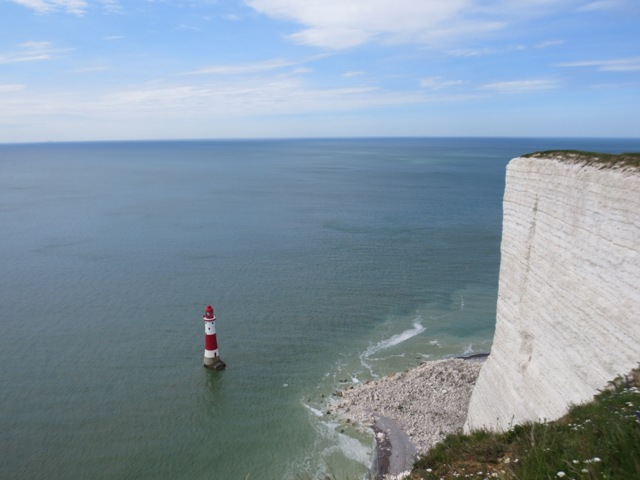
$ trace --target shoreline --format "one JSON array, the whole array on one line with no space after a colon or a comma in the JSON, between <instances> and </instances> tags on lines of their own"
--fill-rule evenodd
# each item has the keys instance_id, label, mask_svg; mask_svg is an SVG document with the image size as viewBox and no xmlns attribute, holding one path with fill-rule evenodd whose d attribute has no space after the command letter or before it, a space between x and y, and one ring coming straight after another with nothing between
<instances>
[{"instance_id":1,"label":"shoreline","mask_svg":"<svg viewBox=\"0 0 640 480\"><path fill-rule=\"evenodd\" d=\"M422 454L449 434L462 432L472 391L482 365L488 354L476 354L465 357L425 362L411 369L360 385L351 386L339 393L341 397L330 410L347 423L372 429L375 436L376 448L372 471L373 478L402 478L403 474L411 470L416 456Z\"/></svg>"}]
</instances>

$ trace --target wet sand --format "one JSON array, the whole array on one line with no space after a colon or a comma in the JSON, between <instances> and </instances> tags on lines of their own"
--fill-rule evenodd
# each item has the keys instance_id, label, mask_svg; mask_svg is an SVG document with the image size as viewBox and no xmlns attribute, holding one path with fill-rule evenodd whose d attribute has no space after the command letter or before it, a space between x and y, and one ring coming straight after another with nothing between
<instances>
[{"instance_id":1,"label":"wet sand","mask_svg":"<svg viewBox=\"0 0 640 480\"><path fill-rule=\"evenodd\" d=\"M477 355L467 359L453 359L428 362L410 370L361 385L350 387L342 392L342 398L333 406L333 411L346 422L358 424L373 429L376 436L376 457L372 470L375 478L399 476L411 469L416 456L423 453L451 433L460 433L465 422L470 397L482 363L487 355Z\"/></svg>"}]
</instances>

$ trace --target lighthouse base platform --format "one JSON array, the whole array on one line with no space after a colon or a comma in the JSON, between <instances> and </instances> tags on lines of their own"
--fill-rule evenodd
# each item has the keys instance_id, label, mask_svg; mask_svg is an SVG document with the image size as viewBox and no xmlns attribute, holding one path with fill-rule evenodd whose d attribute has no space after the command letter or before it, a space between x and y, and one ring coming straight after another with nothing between
<instances>
[{"instance_id":1,"label":"lighthouse base platform","mask_svg":"<svg viewBox=\"0 0 640 480\"><path fill-rule=\"evenodd\" d=\"M204 357L203 367L211 369L214 370L224 370L226 367L226 365L219 356L218 356L210 358L206 357Z\"/></svg>"}]
</instances>

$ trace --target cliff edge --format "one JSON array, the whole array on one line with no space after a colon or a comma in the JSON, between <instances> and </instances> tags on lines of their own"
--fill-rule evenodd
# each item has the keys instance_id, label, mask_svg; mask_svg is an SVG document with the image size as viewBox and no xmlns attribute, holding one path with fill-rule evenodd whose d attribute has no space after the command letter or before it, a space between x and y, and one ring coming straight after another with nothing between
<instances>
[{"instance_id":1,"label":"cliff edge","mask_svg":"<svg viewBox=\"0 0 640 480\"><path fill-rule=\"evenodd\" d=\"M589 154L581 152L542 152L514 159L508 164L503 209L503 228L496 327L491 353L481 370L471 398L465 431L478 429L505 430L522 422L552 420L565 414L570 405L588 401L614 377L630 372L640 362L640 154L611 155Z\"/></svg>"}]
</instances>

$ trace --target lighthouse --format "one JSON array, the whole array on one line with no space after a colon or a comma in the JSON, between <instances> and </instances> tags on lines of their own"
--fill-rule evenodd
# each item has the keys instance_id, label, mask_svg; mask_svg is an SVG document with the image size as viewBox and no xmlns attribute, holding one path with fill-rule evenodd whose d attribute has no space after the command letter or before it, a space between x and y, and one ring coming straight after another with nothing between
<instances>
[{"instance_id":1,"label":"lighthouse","mask_svg":"<svg viewBox=\"0 0 640 480\"><path fill-rule=\"evenodd\" d=\"M216 370L223 370L226 366L226 365L219 356L215 326L215 322L216 318L212 306L208 305L205 310L203 317L205 328L205 340L204 363L204 367Z\"/></svg>"}]
</instances>

